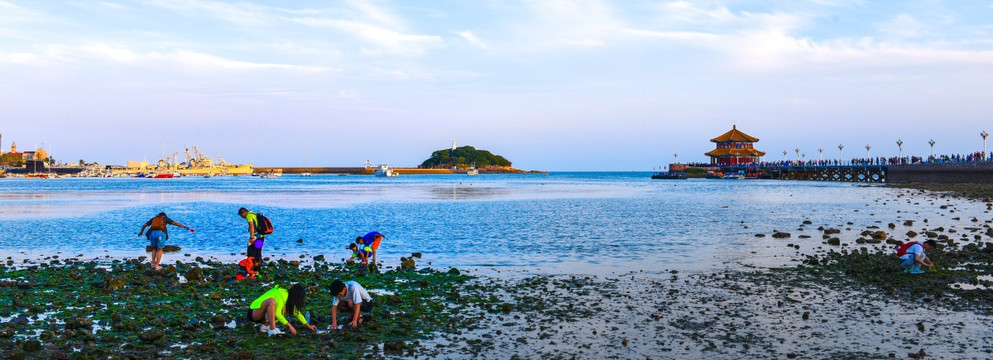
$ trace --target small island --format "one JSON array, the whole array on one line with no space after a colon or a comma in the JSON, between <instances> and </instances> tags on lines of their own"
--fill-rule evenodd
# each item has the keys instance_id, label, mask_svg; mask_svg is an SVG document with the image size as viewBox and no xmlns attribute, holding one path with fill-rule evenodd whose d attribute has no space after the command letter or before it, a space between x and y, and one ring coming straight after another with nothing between
<instances>
[{"instance_id":1,"label":"small island","mask_svg":"<svg viewBox=\"0 0 993 360\"><path fill-rule=\"evenodd\" d=\"M472 146L468 146L454 147L450 149L443 149L434 151L429 158L421 163L420 168L425 169L452 169L455 171L460 172L475 168L481 173L527 173L526 171L520 170L512 167L512 163L502 156L494 154L487 150L477 149Z\"/></svg>"}]
</instances>

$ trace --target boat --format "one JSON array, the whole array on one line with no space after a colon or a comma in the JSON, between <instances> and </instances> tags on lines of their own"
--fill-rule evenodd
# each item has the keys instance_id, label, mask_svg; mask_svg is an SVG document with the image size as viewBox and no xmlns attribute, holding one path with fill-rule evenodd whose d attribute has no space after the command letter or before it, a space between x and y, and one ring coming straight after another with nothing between
<instances>
[{"instance_id":1,"label":"boat","mask_svg":"<svg viewBox=\"0 0 993 360\"><path fill-rule=\"evenodd\" d=\"M312 173L308 172L304 172L300 173L300 176L305 177L311 177L312 175Z\"/></svg>"},{"instance_id":2,"label":"boat","mask_svg":"<svg viewBox=\"0 0 993 360\"><path fill-rule=\"evenodd\" d=\"M469 168L466 174L469 176L477 176L479 173L474 164L473 165L470 169Z\"/></svg>"},{"instance_id":3,"label":"boat","mask_svg":"<svg viewBox=\"0 0 993 360\"><path fill-rule=\"evenodd\" d=\"M129 161L123 172L131 174L151 171L155 174L171 173L180 176L204 176L209 175L213 176L226 175L253 175L253 168L252 164L239 165L228 163L219 156L215 160L200 152L197 146L192 146L192 153L190 148L185 148L185 162L178 162L178 153L173 153L170 157L163 154L163 158L155 164L150 164L146 161Z\"/></svg>"},{"instance_id":4,"label":"boat","mask_svg":"<svg viewBox=\"0 0 993 360\"><path fill-rule=\"evenodd\" d=\"M745 175L742 173L726 173L715 171L708 171L706 178L709 179L725 179L732 180L745 179Z\"/></svg>"},{"instance_id":5,"label":"boat","mask_svg":"<svg viewBox=\"0 0 993 360\"><path fill-rule=\"evenodd\" d=\"M394 177L398 176L398 173L394 172L393 170L388 168L388 165L384 163L379 165L378 169L374 171L374 175L378 177Z\"/></svg>"},{"instance_id":6,"label":"boat","mask_svg":"<svg viewBox=\"0 0 993 360\"><path fill-rule=\"evenodd\" d=\"M651 176L652 179L671 180L683 180L687 179L685 172L674 172L668 171L670 172L662 172L656 173Z\"/></svg>"}]
</instances>

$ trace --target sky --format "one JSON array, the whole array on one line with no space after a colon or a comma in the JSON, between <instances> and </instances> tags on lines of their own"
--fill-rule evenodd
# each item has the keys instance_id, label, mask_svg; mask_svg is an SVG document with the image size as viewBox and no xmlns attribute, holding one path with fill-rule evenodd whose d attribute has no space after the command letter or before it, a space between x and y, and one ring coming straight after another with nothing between
<instances>
[{"instance_id":1,"label":"sky","mask_svg":"<svg viewBox=\"0 0 993 360\"><path fill-rule=\"evenodd\" d=\"M362 166L366 160L398 166L416 166L437 150L466 144L504 156L520 169L558 171L649 171L672 162L706 162L712 139L735 127L761 140L754 147L767 152L763 160L797 159L795 148L807 159L832 159L870 156L929 155L933 138L935 154L982 152L982 130L993 131L993 1L843 1L634 1L568 0L379 1L35 0L0 0L0 147L7 151L13 140L21 151L43 146L57 161L123 164L130 160L155 160L194 145L208 156L259 166Z\"/></svg>"}]
</instances>

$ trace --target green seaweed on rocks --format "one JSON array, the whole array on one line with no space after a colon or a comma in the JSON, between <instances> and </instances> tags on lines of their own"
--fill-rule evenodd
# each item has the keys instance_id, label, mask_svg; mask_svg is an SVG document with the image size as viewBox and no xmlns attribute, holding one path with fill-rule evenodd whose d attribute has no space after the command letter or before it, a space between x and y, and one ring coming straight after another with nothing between
<instances>
[{"instance_id":1,"label":"green seaweed on rocks","mask_svg":"<svg viewBox=\"0 0 993 360\"><path fill-rule=\"evenodd\" d=\"M492 302L490 294L499 290L491 286L473 283L473 278L455 270L442 271L427 269L360 274L357 267L327 263L318 258L303 266L283 261L270 262L263 268L261 280L234 280L236 265L211 262L178 263L156 271L136 260L108 263L63 261L56 266L0 269L0 317L17 319L0 324L0 354L26 354L42 358L68 356L82 358L152 358L166 355L178 358L220 358L263 357L309 358L314 357L357 358L368 356L382 356L382 352L433 355L439 350L419 345L420 341L440 332L454 332L477 325ZM308 292L306 310L310 312L311 322L320 330L317 334L294 323L299 336L282 335L270 339L244 317L249 303L274 285L287 286L294 283L304 284ZM358 329L329 330L332 298L327 288L334 279L356 280L372 292L375 308Z\"/></svg>"}]
</instances>

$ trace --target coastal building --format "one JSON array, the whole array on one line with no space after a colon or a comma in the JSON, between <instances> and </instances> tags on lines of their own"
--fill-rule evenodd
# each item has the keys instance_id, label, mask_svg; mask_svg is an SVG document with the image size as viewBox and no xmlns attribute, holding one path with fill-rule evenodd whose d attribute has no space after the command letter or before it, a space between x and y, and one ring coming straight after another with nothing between
<instances>
[{"instance_id":1,"label":"coastal building","mask_svg":"<svg viewBox=\"0 0 993 360\"><path fill-rule=\"evenodd\" d=\"M721 166L733 166L760 162L760 157L765 155L765 152L754 149L753 144L760 140L745 133L738 130L734 124L731 130L711 140L711 142L716 143L716 149L704 154L711 158L711 164Z\"/></svg>"}]
</instances>

